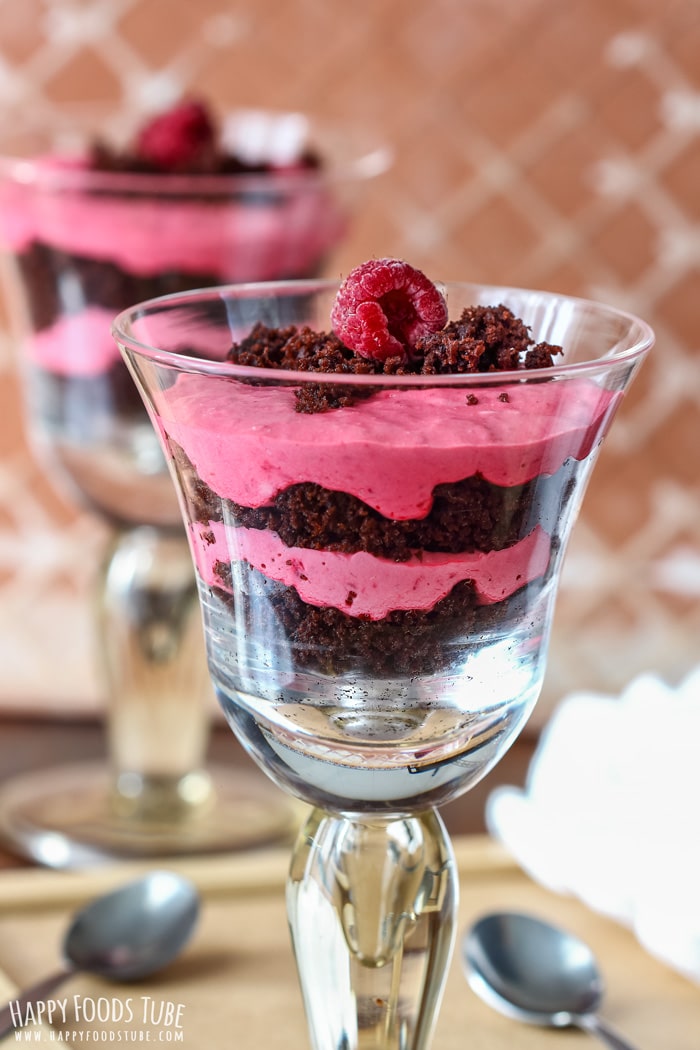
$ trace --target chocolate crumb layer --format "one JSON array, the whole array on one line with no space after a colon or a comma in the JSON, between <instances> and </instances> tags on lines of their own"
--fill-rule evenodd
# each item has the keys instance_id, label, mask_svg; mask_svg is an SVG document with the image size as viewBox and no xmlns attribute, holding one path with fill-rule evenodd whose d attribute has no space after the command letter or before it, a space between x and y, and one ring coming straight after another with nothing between
<instances>
[{"instance_id":1,"label":"chocolate crumb layer","mask_svg":"<svg viewBox=\"0 0 700 1050\"><path fill-rule=\"evenodd\" d=\"M435 488L433 507L425 519L396 521L386 518L354 496L341 492L331 492L313 483L296 484L281 492L270 507L248 508L227 502L231 522L248 528L271 529L289 546L348 553L362 551L396 561L406 561L418 550L448 553L500 550L516 542L520 537L527 506L532 500L532 485L501 490L478 476ZM204 523L221 518L221 502L200 483L188 489L193 496L195 519Z\"/></svg>"},{"instance_id":2,"label":"chocolate crumb layer","mask_svg":"<svg viewBox=\"0 0 700 1050\"><path fill-rule=\"evenodd\" d=\"M329 675L360 673L380 678L424 673L427 666L437 671L444 665L453 665L460 649L465 659L470 650L479 645L482 635L496 627L506 628L509 619L518 615L527 601L528 586L497 605L481 605L472 584L468 581L457 584L449 594L428 611L411 610L394 611L380 621L348 615L336 608L312 606L303 602L294 589L271 580L246 564L244 569L247 585L237 588L235 599L228 589L213 589L212 594L230 610L239 624L255 623L258 631L260 610L263 606L269 619L268 638L273 649L278 637L286 650L293 647L296 666ZM230 565L221 563L221 576L230 587Z\"/></svg>"},{"instance_id":3,"label":"chocolate crumb layer","mask_svg":"<svg viewBox=\"0 0 700 1050\"><path fill-rule=\"evenodd\" d=\"M402 521L389 520L357 498L344 492L331 492L313 483L293 485L279 495L271 508L252 509L233 506L233 518L238 524L255 529L269 528L276 532L286 545L348 553L362 551L399 562L407 560L420 550L448 553L499 550L517 541L522 527L524 511L531 494L522 492L527 486L505 489L491 485L479 475L456 483L439 485L435 490L432 508L425 519Z\"/></svg>"},{"instance_id":4,"label":"chocolate crumb layer","mask_svg":"<svg viewBox=\"0 0 700 1050\"><path fill-rule=\"evenodd\" d=\"M198 151L183 164L170 166L170 172L179 175L218 176L270 174L280 170L267 160L254 161L222 150L218 145L214 145ZM93 143L90 154L90 170L103 172L144 174L163 174L163 166L139 154L133 149L119 150L102 141ZM295 161L295 170L319 171L323 164L317 151L306 148Z\"/></svg>"},{"instance_id":5,"label":"chocolate crumb layer","mask_svg":"<svg viewBox=\"0 0 700 1050\"><path fill-rule=\"evenodd\" d=\"M423 519L390 520L352 494L326 489L314 483L301 483L289 486L268 506L249 508L218 497L197 475L180 446L172 445L170 450L178 470L192 520L204 524L226 518L233 525L274 531L287 546L347 553L364 552L398 562L407 560L422 550L441 553L488 552L507 548L529 533L537 522L554 522L570 494L570 470L564 468L551 477L539 478L521 485L502 487L491 483L478 474L466 479L436 486L430 511Z\"/></svg>"},{"instance_id":6,"label":"chocolate crumb layer","mask_svg":"<svg viewBox=\"0 0 700 1050\"><path fill-rule=\"evenodd\" d=\"M502 304L496 307L476 306L466 308L458 320L449 322L442 331L418 339L412 356L397 356L379 360L355 355L334 333L316 332L307 326L289 326L281 330L257 323L247 337L231 348L228 358L232 363L268 369L323 373L327 375L425 375L472 374L527 370L553 366L555 357L563 352L561 347L542 342L535 344L526 325ZM372 394L371 390L333 384L305 384L295 393L298 412L319 412L350 405Z\"/></svg>"},{"instance_id":7,"label":"chocolate crumb layer","mask_svg":"<svg viewBox=\"0 0 700 1050\"><path fill-rule=\"evenodd\" d=\"M127 271L111 261L66 253L43 243L34 242L16 258L26 294L30 318L35 329L40 331L61 319L66 314L66 304L62 296L64 291L63 285L56 279L57 274L68 273L81 292L80 306L95 305L118 312L131 304L164 295L187 291L205 284L217 284L217 276L213 273L178 271L164 271L154 275L138 274Z\"/></svg>"},{"instance_id":8,"label":"chocolate crumb layer","mask_svg":"<svg viewBox=\"0 0 700 1050\"><path fill-rule=\"evenodd\" d=\"M562 348L546 343L535 344L529 333L529 328L502 304L496 307L474 306L465 309L459 320L450 322L442 331L425 336L416 343L416 352L422 359L421 374L456 374L512 371L553 366L554 357L562 353Z\"/></svg>"},{"instance_id":9,"label":"chocolate crumb layer","mask_svg":"<svg viewBox=\"0 0 700 1050\"><path fill-rule=\"evenodd\" d=\"M334 333L313 331L310 327L290 325L284 328L273 328L258 322L246 337L231 348L227 359L236 364L272 369L330 374L377 375L430 375L509 371L553 366L555 356L562 353L562 348L546 343L534 344L527 327L504 305L496 307L477 306L465 308L459 320L450 322L442 331L425 336L416 342L415 355L409 358L396 356L381 360L355 355Z\"/></svg>"}]
</instances>

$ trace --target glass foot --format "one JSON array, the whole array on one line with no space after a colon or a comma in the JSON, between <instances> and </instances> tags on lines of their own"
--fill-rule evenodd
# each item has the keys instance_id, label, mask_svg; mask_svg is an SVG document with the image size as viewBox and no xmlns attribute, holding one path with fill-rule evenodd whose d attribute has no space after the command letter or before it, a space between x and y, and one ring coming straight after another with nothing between
<instances>
[{"instance_id":1,"label":"glass foot","mask_svg":"<svg viewBox=\"0 0 700 1050\"><path fill-rule=\"evenodd\" d=\"M104 763L87 763L46 769L14 778L0 788L0 836L13 852L49 868L81 868L123 860L206 853L218 853L292 842L306 814L297 801L286 796L262 777L258 778L220 766L207 767L206 772L188 774L180 784L179 797L181 804L156 814L156 807L139 808L139 798L154 798L153 784L145 794L138 783L121 784L116 792L112 775ZM172 784L167 795L172 799Z\"/></svg>"}]
</instances>

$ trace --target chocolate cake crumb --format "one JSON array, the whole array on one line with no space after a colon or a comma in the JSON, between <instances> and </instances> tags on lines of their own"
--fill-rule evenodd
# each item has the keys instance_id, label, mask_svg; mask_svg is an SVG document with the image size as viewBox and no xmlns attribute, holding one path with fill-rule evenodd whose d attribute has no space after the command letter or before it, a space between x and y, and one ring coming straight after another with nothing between
<instances>
[{"instance_id":1,"label":"chocolate cake crumb","mask_svg":"<svg viewBox=\"0 0 700 1050\"><path fill-rule=\"evenodd\" d=\"M543 342L538 344L526 352L524 360L524 365L526 369L548 368L553 365L553 356L563 353L562 348Z\"/></svg>"},{"instance_id":2,"label":"chocolate cake crumb","mask_svg":"<svg viewBox=\"0 0 700 1050\"><path fill-rule=\"evenodd\" d=\"M181 481L192 520L203 524L223 520L223 513L235 526L274 531L287 546L352 554L361 551L398 562L406 561L422 550L444 553L501 550L515 542L530 528L529 519L536 490L540 501L559 501L558 479L548 479L536 489L533 481L517 486L501 487L487 481L479 474L459 481L435 486L431 510L422 519L390 520L352 494L337 491L331 492L317 484L309 482L292 485L277 495L273 503L259 507L243 507L231 501L219 499L197 475L183 450L171 443L170 451Z\"/></svg>"},{"instance_id":3,"label":"chocolate cake crumb","mask_svg":"<svg viewBox=\"0 0 700 1050\"><path fill-rule=\"evenodd\" d=\"M269 174L276 169L268 162L264 161L257 162L249 161L239 156L228 154L216 148L201 151L195 159L171 172L182 175L209 176L225 176ZM90 153L90 168L95 171L117 173L150 174L163 174L163 167L129 150L118 150L103 142L97 141L92 145ZM307 150L299 157L297 164L300 169L316 170L321 168L320 156L312 150Z\"/></svg>"},{"instance_id":4,"label":"chocolate cake crumb","mask_svg":"<svg viewBox=\"0 0 700 1050\"><path fill-rule=\"evenodd\" d=\"M184 99L175 103L170 109L155 115L138 130L132 141L125 146L114 146L97 137L90 149L90 166L94 171L118 173L191 175L198 176L269 174L280 168L271 159L263 156L255 160L227 147L220 124L208 105L200 99ZM295 169L316 169L321 167L321 158L315 150L306 146L293 161ZM289 171L291 166L287 164L282 170Z\"/></svg>"},{"instance_id":5,"label":"chocolate cake crumb","mask_svg":"<svg viewBox=\"0 0 700 1050\"><path fill-rule=\"evenodd\" d=\"M273 328L257 322L247 336L239 343L233 345L227 359L236 364L265 368L305 371L328 374L371 374L377 371L372 361L358 357L332 333L316 332L307 326L298 327L294 325L283 328Z\"/></svg>"},{"instance_id":6,"label":"chocolate cake crumb","mask_svg":"<svg viewBox=\"0 0 700 1050\"><path fill-rule=\"evenodd\" d=\"M258 322L243 340L231 348L228 358L232 363L268 369L331 374L371 374L377 371L371 361L358 357L332 333L317 333L307 326L299 327L291 326L282 329L270 328ZM295 391L296 407L297 412L310 414L351 405L372 393L365 388L356 388L335 384L304 384Z\"/></svg>"},{"instance_id":7,"label":"chocolate cake crumb","mask_svg":"<svg viewBox=\"0 0 700 1050\"><path fill-rule=\"evenodd\" d=\"M249 566L245 568L248 578L247 586L232 594L230 564L221 562L222 588L211 588L212 595L226 606L241 624L255 622L257 597L263 587L268 607L273 610L277 633L287 652L291 645L299 665L327 675L361 673L380 678L424 673L426 666L436 671L457 657L457 646L465 659L470 650L478 648L481 637L504 619L519 615L530 599L528 584L496 606L481 604L471 581L460 582L430 610L394 610L381 620L353 616L337 608L308 605L300 598L295 590L271 580Z\"/></svg>"},{"instance_id":8,"label":"chocolate cake crumb","mask_svg":"<svg viewBox=\"0 0 700 1050\"><path fill-rule=\"evenodd\" d=\"M381 360L356 355L334 333L316 332L307 326L278 329L256 324L247 337L231 348L228 358L232 363L257 367L321 373L325 375L433 375L508 372L553 366L555 356L563 352L561 347L542 342L535 346L527 326L502 304L496 307L474 306L466 308L458 320L449 322L443 330L423 337L417 341L414 356L396 356ZM297 412L314 413L351 405L372 393L365 388L322 383L305 385L295 392ZM479 403L472 394L467 396L467 404Z\"/></svg>"}]
</instances>

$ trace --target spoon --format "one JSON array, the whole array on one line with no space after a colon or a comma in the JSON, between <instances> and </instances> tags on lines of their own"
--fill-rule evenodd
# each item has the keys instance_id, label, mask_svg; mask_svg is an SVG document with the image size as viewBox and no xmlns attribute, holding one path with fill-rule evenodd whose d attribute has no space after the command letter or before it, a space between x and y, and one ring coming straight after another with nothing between
<instances>
[{"instance_id":1,"label":"spoon","mask_svg":"<svg viewBox=\"0 0 700 1050\"><path fill-rule=\"evenodd\" d=\"M574 936L535 917L517 913L494 913L482 917L465 934L462 945L463 962L470 986L486 1002L513 1019L543 1026L556 1027L574 1026L585 1030L613 1050L636 1050L633 1046L614 1032L608 1024L595 1015L603 995L603 985L594 956L587 945Z\"/></svg>"},{"instance_id":2,"label":"spoon","mask_svg":"<svg viewBox=\"0 0 700 1050\"><path fill-rule=\"evenodd\" d=\"M0 1039L24 1023L28 1007L41 1003L53 990L74 974L87 972L116 981L130 981L145 977L157 971L173 960L192 934L199 910L198 890L188 880L172 872L158 870L92 901L74 916L63 942L64 968L34 985L0 1011Z\"/></svg>"}]
</instances>

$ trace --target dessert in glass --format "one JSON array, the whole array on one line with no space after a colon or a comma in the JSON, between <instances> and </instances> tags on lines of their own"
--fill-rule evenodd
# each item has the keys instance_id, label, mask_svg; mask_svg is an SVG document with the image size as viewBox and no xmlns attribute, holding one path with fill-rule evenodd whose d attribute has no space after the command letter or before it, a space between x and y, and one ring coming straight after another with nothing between
<instances>
[{"instance_id":1,"label":"dessert in glass","mask_svg":"<svg viewBox=\"0 0 700 1050\"><path fill-rule=\"evenodd\" d=\"M316 276L345 235L359 188L387 164L385 150L362 142L347 129L318 129L300 114L238 111L217 122L203 103L189 99L158 115L119 146L90 138L70 152L33 141L20 141L0 162L0 237L9 258L7 296L18 338L30 437L52 481L111 526L112 540L101 570L98 589L98 635L105 676L108 763L80 764L18 777L0 794L0 829L13 848L51 866L75 866L113 855L145 855L246 846L288 834L294 815L264 778L205 763L213 710L192 563L168 469L139 395L111 337L111 323L117 312L144 298L218 283Z\"/></svg>"},{"instance_id":2,"label":"dessert in glass","mask_svg":"<svg viewBox=\"0 0 700 1050\"><path fill-rule=\"evenodd\" d=\"M313 1047L424 1048L430 1041L454 937L457 879L451 846L436 807L466 792L499 760L527 719L540 689L562 555L595 457L627 386L653 341L645 323L607 306L543 292L455 283L439 285L400 260L378 259L359 266L342 283L299 281L207 289L139 304L118 317L113 328L170 462L196 568L210 672L226 717L244 746L277 785L314 808L294 847L287 887L288 917Z\"/></svg>"}]
</instances>

